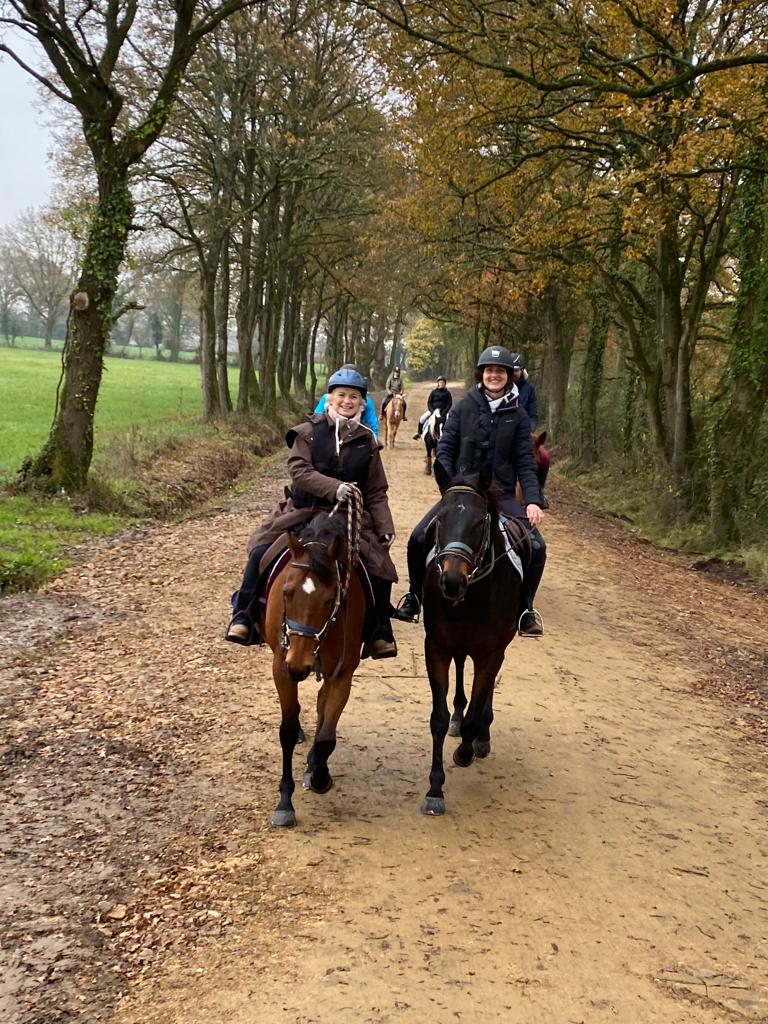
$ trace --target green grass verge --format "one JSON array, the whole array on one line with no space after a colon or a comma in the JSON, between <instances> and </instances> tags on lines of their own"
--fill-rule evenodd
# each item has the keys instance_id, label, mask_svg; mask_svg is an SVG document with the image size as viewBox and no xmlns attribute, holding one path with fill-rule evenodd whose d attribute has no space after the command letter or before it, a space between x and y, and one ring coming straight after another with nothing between
<instances>
[{"instance_id":1,"label":"green grass verge","mask_svg":"<svg viewBox=\"0 0 768 1024\"><path fill-rule=\"evenodd\" d=\"M0 495L0 593L37 587L55 575L72 562L71 549L77 544L95 536L106 536L126 527L131 521L129 517L92 513L76 513L65 498L42 500L36 496L22 496Z\"/></svg>"}]
</instances>

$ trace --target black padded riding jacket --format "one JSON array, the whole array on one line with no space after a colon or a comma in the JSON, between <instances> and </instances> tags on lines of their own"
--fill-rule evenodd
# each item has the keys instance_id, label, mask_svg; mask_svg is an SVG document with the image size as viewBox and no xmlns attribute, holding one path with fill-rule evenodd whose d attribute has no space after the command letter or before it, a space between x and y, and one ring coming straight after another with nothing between
<instances>
[{"instance_id":1,"label":"black padded riding jacket","mask_svg":"<svg viewBox=\"0 0 768 1024\"><path fill-rule=\"evenodd\" d=\"M479 472L489 461L492 466L494 480L500 488L505 500L501 503L508 514L522 515L523 511L514 499L516 482L520 482L525 504L540 504L540 493L533 454L529 416L519 405L516 396L505 401L493 413L481 386L476 386L453 409L445 424L437 449L436 457L450 477Z\"/></svg>"}]
</instances>

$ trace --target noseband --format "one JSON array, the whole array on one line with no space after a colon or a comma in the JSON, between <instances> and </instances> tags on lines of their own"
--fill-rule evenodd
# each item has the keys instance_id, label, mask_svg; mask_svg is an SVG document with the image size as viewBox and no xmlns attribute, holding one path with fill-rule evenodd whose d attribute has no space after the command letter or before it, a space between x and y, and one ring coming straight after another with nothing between
<instances>
[{"instance_id":1,"label":"noseband","mask_svg":"<svg viewBox=\"0 0 768 1024\"><path fill-rule=\"evenodd\" d=\"M436 549L435 558L439 573L444 573L442 559L449 555L459 557L469 564L470 570L467 580L468 584L474 582L488 574L493 566L493 561L487 566L482 565L490 548L491 526L491 513L487 510L484 517L483 532L480 547L478 551L461 541L453 540L441 547L439 535L439 521L436 525L435 542ZM469 493L477 497L482 498L473 488L461 485L446 488L444 496L452 492L460 492Z\"/></svg>"}]
</instances>

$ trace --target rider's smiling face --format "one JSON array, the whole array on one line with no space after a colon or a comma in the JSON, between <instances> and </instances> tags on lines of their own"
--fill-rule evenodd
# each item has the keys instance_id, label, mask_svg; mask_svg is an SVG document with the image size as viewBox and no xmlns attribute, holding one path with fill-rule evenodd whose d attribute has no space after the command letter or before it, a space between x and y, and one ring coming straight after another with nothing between
<instances>
[{"instance_id":1,"label":"rider's smiling face","mask_svg":"<svg viewBox=\"0 0 768 1024\"><path fill-rule=\"evenodd\" d=\"M329 396L329 405L337 414L346 418L354 417L363 405L363 398L361 392L354 388L344 387L338 387L333 389Z\"/></svg>"},{"instance_id":2,"label":"rider's smiling face","mask_svg":"<svg viewBox=\"0 0 768 1024\"><path fill-rule=\"evenodd\" d=\"M494 399L502 396L506 390L508 378L507 368L496 364L492 364L483 367L483 386L490 397Z\"/></svg>"}]
</instances>

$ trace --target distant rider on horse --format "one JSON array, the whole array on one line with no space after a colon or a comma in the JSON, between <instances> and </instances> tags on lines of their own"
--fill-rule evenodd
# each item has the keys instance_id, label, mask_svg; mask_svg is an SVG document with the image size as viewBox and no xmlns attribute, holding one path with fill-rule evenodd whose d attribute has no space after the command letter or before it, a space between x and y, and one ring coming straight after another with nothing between
<instances>
[{"instance_id":1,"label":"distant rider on horse","mask_svg":"<svg viewBox=\"0 0 768 1024\"><path fill-rule=\"evenodd\" d=\"M380 453L381 447L371 430L360 422L367 394L366 381L357 370L342 368L330 376L328 383L329 400L325 413L308 415L305 421L288 431L286 441L291 450L286 464L293 486L270 516L252 535L248 543L249 557L240 589L233 599L234 613L226 634L226 640L244 645L263 642L258 630L258 586L261 579L261 559L272 545L287 531L294 532L315 515L327 513L336 505L350 500L352 483L359 488L363 498L363 508L360 551L370 577L375 603L375 621L371 641L372 658L395 657L397 650L389 619L391 587L398 578L389 550L396 534L387 496L388 484Z\"/></svg>"},{"instance_id":2,"label":"distant rider on horse","mask_svg":"<svg viewBox=\"0 0 768 1024\"><path fill-rule=\"evenodd\" d=\"M405 396L405 389L399 366L395 366L392 372L388 378L385 385L387 393L381 405L381 419L385 420L387 406L395 395ZM403 404L403 421L406 421L406 403L404 399Z\"/></svg>"},{"instance_id":3,"label":"distant rider on horse","mask_svg":"<svg viewBox=\"0 0 768 1024\"><path fill-rule=\"evenodd\" d=\"M502 346L492 346L483 351L478 359L475 376L476 384L453 410L441 435L436 456L448 476L477 473L486 465L491 465L494 483L500 493L500 508L503 515L519 520L530 540L528 564L524 566L523 592L518 629L521 636L539 636L543 634L541 617L534 607L533 600L544 570L547 548L538 528L544 517L532 448L529 416L519 405L517 388L513 381L514 360L512 353ZM438 508L436 504L414 528L408 543L409 590L400 602L396 617L405 621L416 621L420 612L427 551L427 534ZM514 495L518 480L524 496L522 508Z\"/></svg>"},{"instance_id":4,"label":"distant rider on horse","mask_svg":"<svg viewBox=\"0 0 768 1024\"><path fill-rule=\"evenodd\" d=\"M453 401L451 393L447 388L447 381L444 375L439 375L436 379L436 386L429 395L427 403L427 410L419 419L419 429L413 436L414 441L424 435L427 429L427 425L433 413L439 410L439 417L442 421L443 428L448 414L452 407Z\"/></svg>"}]
</instances>

